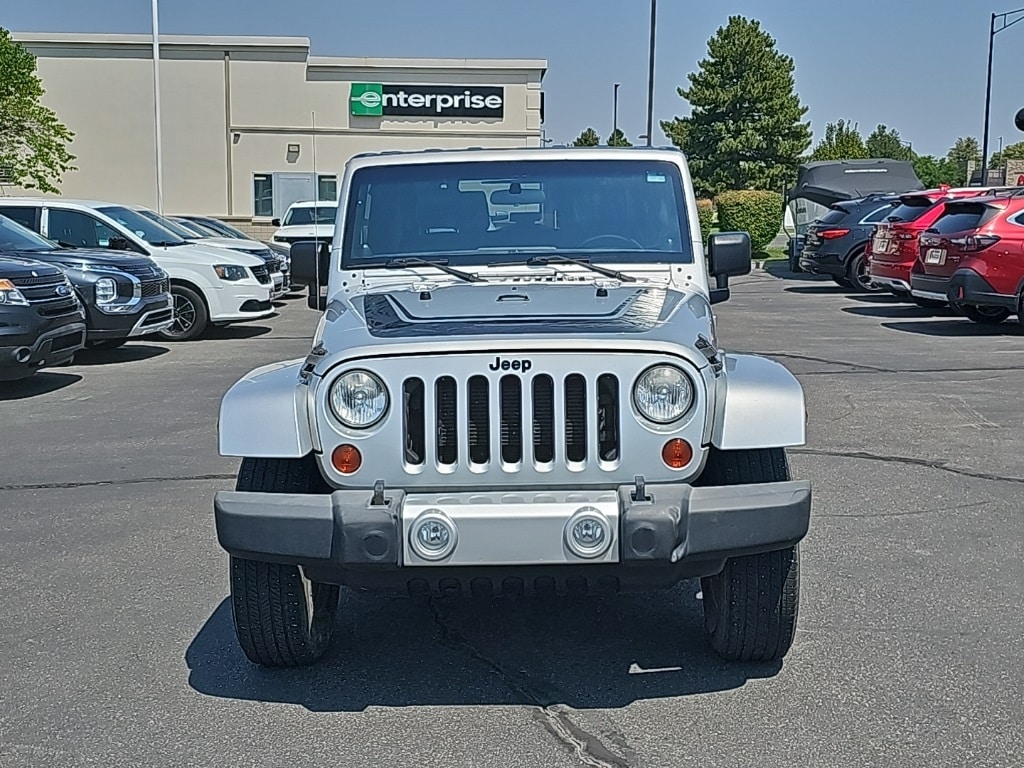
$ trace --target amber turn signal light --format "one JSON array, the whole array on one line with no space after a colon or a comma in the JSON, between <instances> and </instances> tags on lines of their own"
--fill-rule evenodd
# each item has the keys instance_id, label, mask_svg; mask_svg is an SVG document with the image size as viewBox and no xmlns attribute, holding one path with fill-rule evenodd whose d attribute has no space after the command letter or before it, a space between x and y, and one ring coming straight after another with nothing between
<instances>
[{"instance_id":1,"label":"amber turn signal light","mask_svg":"<svg viewBox=\"0 0 1024 768\"><path fill-rule=\"evenodd\" d=\"M689 464L693 457L693 450L691 445L686 441L679 438L674 438L665 443L662 450L662 458L664 463L669 467L673 469L680 469Z\"/></svg>"},{"instance_id":2,"label":"amber turn signal light","mask_svg":"<svg viewBox=\"0 0 1024 768\"><path fill-rule=\"evenodd\" d=\"M332 464L339 473L347 475L355 472L360 468L362 460L361 454L355 446L347 444L342 444L335 448L332 454Z\"/></svg>"}]
</instances>

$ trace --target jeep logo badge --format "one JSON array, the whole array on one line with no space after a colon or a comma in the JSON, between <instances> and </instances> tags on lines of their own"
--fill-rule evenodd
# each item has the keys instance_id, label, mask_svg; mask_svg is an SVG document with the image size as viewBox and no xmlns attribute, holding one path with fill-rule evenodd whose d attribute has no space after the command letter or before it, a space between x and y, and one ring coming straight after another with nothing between
<instances>
[{"instance_id":1,"label":"jeep logo badge","mask_svg":"<svg viewBox=\"0 0 1024 768\"><path fill-rule=\"evenodd\" d=\"M496 357L493 362L489 364L488 368L493 371L502 370L510 370L525 373L532 368L532 362L527 359L508 360Z\"/></svg>"}]
</instances>

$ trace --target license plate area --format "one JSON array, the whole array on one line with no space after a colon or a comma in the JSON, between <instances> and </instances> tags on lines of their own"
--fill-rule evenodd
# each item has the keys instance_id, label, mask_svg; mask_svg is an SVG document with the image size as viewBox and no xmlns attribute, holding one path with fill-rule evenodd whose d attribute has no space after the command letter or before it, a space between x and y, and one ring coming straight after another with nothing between
<instances>
[{"instance_id":1,"label":"license plate area","mask_svg":"<svg viewBox=\"0 0 1024 768\"><path fill-rule=\"evenodd\" d=\"M925 259L925 263L932 265L944 265L946 258L946 250L941 248L930 248L926 250Z\"/></svg>"}]
</instances>

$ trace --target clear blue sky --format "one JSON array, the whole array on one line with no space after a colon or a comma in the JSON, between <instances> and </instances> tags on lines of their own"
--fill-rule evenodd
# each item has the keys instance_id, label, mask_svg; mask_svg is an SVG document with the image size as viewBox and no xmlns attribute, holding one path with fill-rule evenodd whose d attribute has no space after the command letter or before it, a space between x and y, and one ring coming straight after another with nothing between
<instances>
[{"instance_id":1,"label":"clear blue sky","mask_svg":"<svg viewBox=\"0 0 1024 768\"><path fill-rule=\"evenodd\" d=\"M777 40L779 49L795 58L797 89L805 105L817 140L828 121L843 117L859 123L865 135L879 122L897 128L919 153L944 154L957 136L982 134L989 14L1010 11L1022 0L1003 5L984 0L861 0L853 4L817 0L661 0L659 10L655 90L655 143L666 143L656 121L689 111L675 91L706 53L706 41L731 13L757 18ZM550 68L545 79L547 136L559 143L569 141L590 124L606 137L612 125L612 83L621 82L619 123L631 139L644 132L650 2L644 0L265 0L161 0L159 29L166 34L280 35L309 37L314 55L546 58ZM1 0L0 25L15 31L149 33L150 0L49 0L33 3ZM1013 125L1013 114L1024 105L1024 26L1023 22L996 35L990 151L1024 138Z\"/></svg>"}]
</instances>

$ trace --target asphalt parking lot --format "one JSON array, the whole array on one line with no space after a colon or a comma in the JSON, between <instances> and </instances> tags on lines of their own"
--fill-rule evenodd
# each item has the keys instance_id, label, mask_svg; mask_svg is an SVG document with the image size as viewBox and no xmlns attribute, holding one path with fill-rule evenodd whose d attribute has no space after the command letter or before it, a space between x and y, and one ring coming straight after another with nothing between
<instances>
[{"instance_id":1,"label":"asphalt parking lot","mask_svg":"<svg viewBox=\"0 0 1024 768\"><path fill-rule=\"evenodd\" d=\"M796 645L782 665L728 665L705 646L696 583L652 597L480 603L373 599L345 593L336 643L320 666L300 671L263 671L246 662L232 634L225 554L215 541L212 494L232 485L237 460L218 457L216 423L220 396L241 374L261 364L304 355L317 315L296 298L266 323L224 329L208 340L174 346L142 341L112 352L80 355L76 363L0 389L0 577L3 612L0 631L0 765L6 766L540 766L930 766L1014 767L1024 764L1024 572L1023 329L1011 321L992 329L875 296L854 296L821 279L790 279L760 271L734 282L733 300L718 307L720 336L730 348L773 355L799 375L808 395L809 445L790 454L794 475L814 481L814 518L804 547L801 615Z\"/></svg>"}]
</instances>

